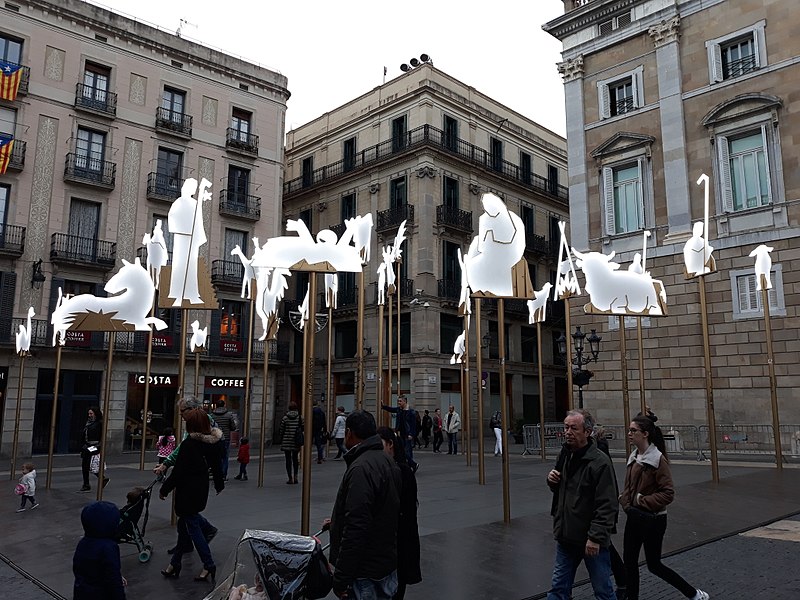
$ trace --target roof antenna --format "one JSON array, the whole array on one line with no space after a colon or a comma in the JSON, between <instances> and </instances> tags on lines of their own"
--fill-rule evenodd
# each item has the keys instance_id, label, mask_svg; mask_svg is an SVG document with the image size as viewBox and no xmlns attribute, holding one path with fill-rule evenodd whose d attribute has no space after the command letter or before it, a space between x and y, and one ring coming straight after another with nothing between
<instances>
[{"instance_id":1,"label":"roof antenna","mask_svg":"<svg viewBox=\"0 0 800 600\"><path fill-rule=\"evenodd\" d=\"M177 30L176 31L176 35L177 37L181 37L181 32L183 27L188 25L189 26L193 27L197 30L198 26L192 23L187 20L181 18L179 21L179 26Z\"/></svg>"}]
</instances>

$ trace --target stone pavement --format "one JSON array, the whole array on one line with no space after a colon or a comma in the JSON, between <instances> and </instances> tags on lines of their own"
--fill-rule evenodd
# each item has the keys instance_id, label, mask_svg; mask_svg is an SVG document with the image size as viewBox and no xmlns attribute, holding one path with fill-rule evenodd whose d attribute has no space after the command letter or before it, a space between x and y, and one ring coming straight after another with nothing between
<instances>
[{"instance_id":1,"label":"stone pavement","mask_svg":"<svg viewBox=\"0 0 800 600\"><path fill-rule=\"evenodd\" d=\"M556 456L543 463L538 457L510 454L512 524L503 524L500 459L487 455L486 486L477 485L477 459L467 468L464 456L435 455L417 451L423 582L408 589L407 599L491 599L514 600L543 598L549 586L554 552L549 511L551 494L543 481ZM709 463L676 460L672 466L678 495L671 508L665 545L666 563L716 598L798 598L800 570L796 568L800 523L795 515L800 513L800 470L786 467L781 474L772 465L721 463L719 485L712 484ZM37 457L40 509L17 515L15 497L0 505L3 533L0 542L0 556L19 570L0 560L0 585L5 597L26 600L72 597L71 557L82 530L79 517L81 506L94 499L94 494L76 494L81 479L78 456L56 458L52 490L44 490L46 457ZM300 527L300 486L286 486L283 456L272 450L266 460L264 489L256 488L257 463L251 463L249 482L229 481L223 494L211 497L205 514L220 530L211 547L221 573L244 528L298 532ZM191 580L200 567L195 553L184 558L184 575L178 580L163 580L158 571L169 562L165 550L174 544L175 534L169 523L169 503L153 499L146 538L156 547L150 563L139 564L134 546L121 545L123 573L128 580L128 598L201 599L211 587ZM312 524L320 523L330 512L345 463L331 460L312 467ZM151 471L139 472L137 454L113 458L107 467L111 480L104 497L121 505L129 487L151 483ZM642 569L642 598L653 600L680 598L678 593ZM735 535L785 518L791 523L766 537ZM590 587L579 582L587 576L581 567L574 599L592 598ZM622 476L622 459L616 459L618 473ZM622 545L621 533L615 543Z\"/></svg>"}]
</instances>

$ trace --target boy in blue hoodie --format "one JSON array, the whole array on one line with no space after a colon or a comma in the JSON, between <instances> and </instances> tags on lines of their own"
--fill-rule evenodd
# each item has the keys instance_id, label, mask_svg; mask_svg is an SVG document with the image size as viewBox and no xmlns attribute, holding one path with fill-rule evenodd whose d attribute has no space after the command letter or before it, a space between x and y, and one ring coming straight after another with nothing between
<instances>
[{"instance_id":1,"label":"boy in blue hoodie","mask_svg":"<svg viewBox=\"0 0 800 600\"><path fill-rule=\"evenodd\" d=\"M86 505L81 512L81 520L85 534L78 544L73 557L74 589L73 600L125 600L125 581L121 574L120 552L115 537L120 518L120 512L115 504L103 500Z\"/></svg>"}]
</instances>

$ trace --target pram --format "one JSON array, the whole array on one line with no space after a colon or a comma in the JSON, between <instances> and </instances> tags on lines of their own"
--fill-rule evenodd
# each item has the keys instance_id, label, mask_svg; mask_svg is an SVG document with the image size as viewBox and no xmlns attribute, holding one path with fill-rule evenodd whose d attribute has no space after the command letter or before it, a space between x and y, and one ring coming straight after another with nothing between
<instances>
[{"instance_id":1,"label":"pram","mask_svg":"<svg viewBox=\"0 0 800 600\"><path fill-rule=\"evenodd\" d=\"M279 532L247 529L241 537L226 567L227 577L203 600L296 600L325 598L332 588L333 575L322 546L317 536L303 536Z\"/></svg>"},{"instance_id":2,"label":"pram","mask_svg":"<svg viewBox=\"0 0 800 600\"><path fill-rule=\"evenodd\" d=\"M151 544L145 541L144 537L149 516L149 506L153 488L156 484L163 480L163 476L159 476L146 488L142 489L137 499L125 505L120 511L120 520L116 538L118 543L124 543L136 545L139 554L138 558L140 563L146 563L150 560L153 548ZM138 524L144 514L141 527Z\"/></svg>"}]
</instances>

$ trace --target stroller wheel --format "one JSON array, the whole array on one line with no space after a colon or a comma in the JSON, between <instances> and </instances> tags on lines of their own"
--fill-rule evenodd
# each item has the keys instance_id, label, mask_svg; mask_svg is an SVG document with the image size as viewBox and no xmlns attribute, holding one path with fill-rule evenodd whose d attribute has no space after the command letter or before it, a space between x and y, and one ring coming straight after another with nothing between
<instances>
[{"instance_id":1,"label":"stroller wheel","mask_svg":"<svg viewBox=\"0 0 800 600\"><path fill-rule=\"evenodd\" d=\"M148 546L139 553L139 562L144 564L150 560L152 552L152 547Z\"/></svg>"}]
</instances>

